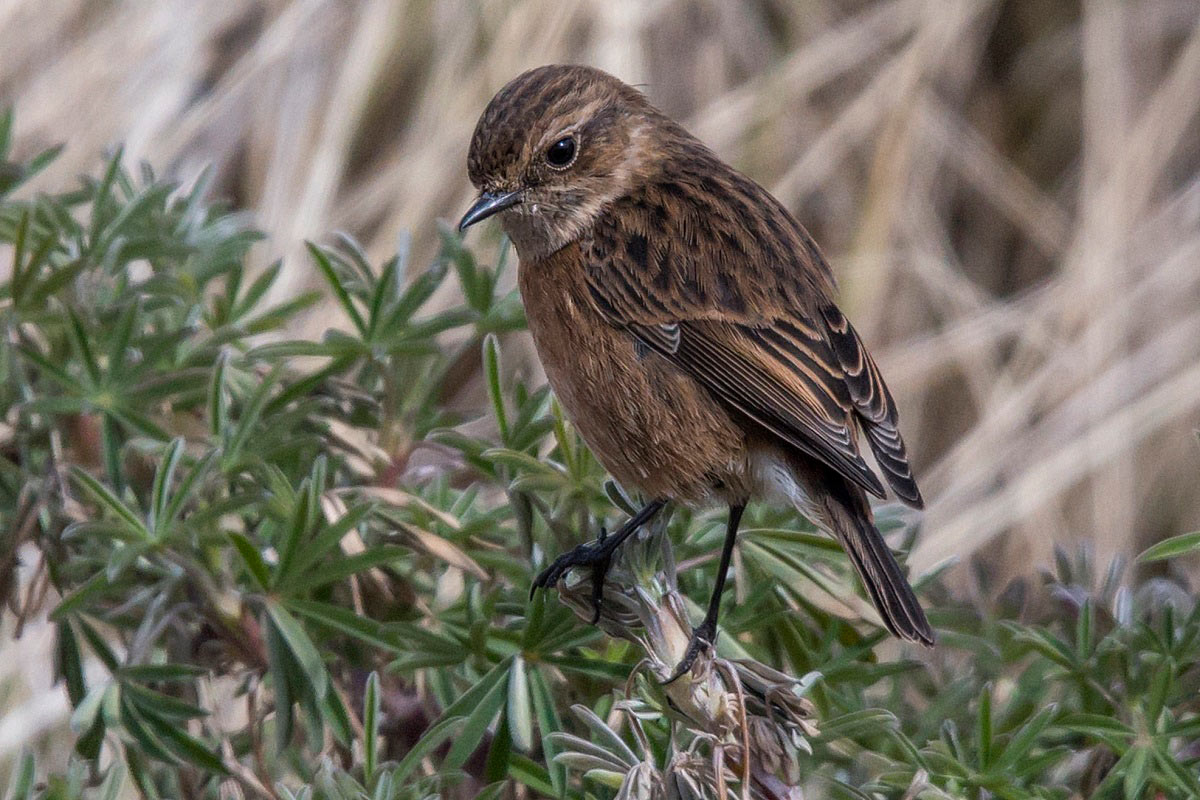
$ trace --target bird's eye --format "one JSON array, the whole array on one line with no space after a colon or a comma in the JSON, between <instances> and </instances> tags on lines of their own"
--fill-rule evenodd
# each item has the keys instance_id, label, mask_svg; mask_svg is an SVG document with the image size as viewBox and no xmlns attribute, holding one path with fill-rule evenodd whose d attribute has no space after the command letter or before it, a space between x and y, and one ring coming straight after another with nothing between
<instances>
[{"instance_id":1,"label":"bird's eye","mask_svg":"<svg viewBox=\"0 0 1200 800\"><path fill-rule=\"evenodd\" d=\"M574 160L576 153L576 144L573 137L568 136L560 139L553 143L546 151L546 162L552 167L561 169L570 165Z\"/></svg>"}]
</instances>

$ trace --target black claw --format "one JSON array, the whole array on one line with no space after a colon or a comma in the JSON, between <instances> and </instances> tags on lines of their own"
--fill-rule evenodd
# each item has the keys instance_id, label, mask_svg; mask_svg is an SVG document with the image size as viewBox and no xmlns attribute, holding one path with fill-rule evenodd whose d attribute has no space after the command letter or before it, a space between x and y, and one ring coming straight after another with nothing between
<instances>
[{"instance_id":1,"label":"black claw","mask_svg":"<svg viewBox=\"0 0 1200 800\"><path fill-rule=\"evenodd\" d=\"M687 647L683 656L670 677L661 684L664 686L671 684L690 670L702 650L714 645L716 635L715 624L710 623L706 620L698 627L694 628Z\"/></svg>"},{"instance_id":2,"label":"black claw","mask_svg":"<svg viewBox=\"0 0 1200 800\"><path fill-rule=\"evenodd\" d=\"M595 609L590 624L596 624L600 619L604 581L611 562L613 545L606 543L607 533L602 529L599 537L596 541L582 544L558 557L534 579L530 593L531 598L537 589L556 586L562 577L574 567L590 567L592 572L592 597Z\"/></svg>"},{"instance_id":3,"label":"black claw","mask_svg":"<svg viewBox=\"0 0 1200 800\"><path fill-rule=\"evenodd\" d=\"M533 580L530 592L531 599L538 588L545 588L556 585L564 574L574 567L592 567L592 596L594 607L592 625L600 620L604 581L614 552L625 540L656 515L667 505L667 500L659 498L647 503L639 512L629 519L617 533L610 537L605 529L601 527L598 540L580 545L557 558Z\"/></svg>"}]
</instances>

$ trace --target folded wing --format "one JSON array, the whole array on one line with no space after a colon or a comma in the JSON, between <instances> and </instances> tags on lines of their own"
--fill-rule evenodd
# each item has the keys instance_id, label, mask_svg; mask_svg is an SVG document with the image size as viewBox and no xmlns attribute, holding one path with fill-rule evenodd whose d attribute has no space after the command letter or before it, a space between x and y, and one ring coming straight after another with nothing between
<instances>
[{"instance_id":1,"label":"folded wing","mask_svg":"<svg viewBox=\"0 0 1200 800\"><path fill-rule=\"evenodd\" d=\"M738 265L702 246L682 253L671 236L655 237L645 232L650 226L622 230L618 227L630 215L613 215L610 229L602 230L589 260L588 285L597 308L615 325L626 329L642 347L659 354L696 379L730 409L754 421L787 444L824 463L871 494L884 497L884 485L863 459L857 444L858 426L863 430L888 483L902 500L918 507L923 504L898 430L896 407L874 363L853 328L830 299L800 280L788 286L786 270L761 271L750 268L735 276ZM738 255L751 260L765 255L744 250ZM719 228L693 235L722 236ZM768 287L766 274L781 282ZM693 254L709 252L708 260Z\"/></svg>"}]
</instances>

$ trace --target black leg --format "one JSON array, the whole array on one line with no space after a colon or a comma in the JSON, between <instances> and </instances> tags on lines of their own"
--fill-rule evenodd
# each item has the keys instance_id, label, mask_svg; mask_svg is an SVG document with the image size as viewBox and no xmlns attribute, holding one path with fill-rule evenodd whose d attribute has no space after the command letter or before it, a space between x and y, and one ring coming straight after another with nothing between
<instances>
[{"instance_id":1,"label":"black leg","mask_svg":"<svg viewBox=\"0 0 1200 800\"><path fill-rule=\"evenodd\" d=\"M643 525L655 517L666 505L667 500L657 499L650 502L627 521L618 531L609 536L602 528L599 539L578 546L558 557L535 578L531 587L530 596L539 588L545 588L556 585L565 573L576 566L592 568L592 590L594 613L591 621L594 625L599 621L604 580L611 562L612 555L620 545Z\"/></svg>"},{"instance_id":2,"label":"black leg","mask_svg":"<svg viewBox=\"0 0 1200 800\"><path fill-rule=\"evenodd\" d=\"M730 506L725 537L715 584L704 619L698 627L694 628L683 657L673 673L663 685L673 682L689 670L694 663L702 648L712 645L715 641L720 603L741 518L745 508L744 504Z\"/></svg>"}]
</instances>

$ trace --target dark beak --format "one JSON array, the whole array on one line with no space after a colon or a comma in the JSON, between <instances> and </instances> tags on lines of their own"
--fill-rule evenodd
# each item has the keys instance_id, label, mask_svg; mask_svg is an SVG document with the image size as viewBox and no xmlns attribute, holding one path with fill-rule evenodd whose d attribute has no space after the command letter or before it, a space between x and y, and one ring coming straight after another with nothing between
<instances>
[{"instance_id":1,"label":"dark beak","mask_svg":"<svg viewBox=\"0 0 1200 800\"><path fill-rule=\"evenodd\" d=\"M516 204L522 200L518 191L503 193L483 192L477 200L462 218L458 226L460 232L472 225Z\"/></svg>"}]
</instances>

